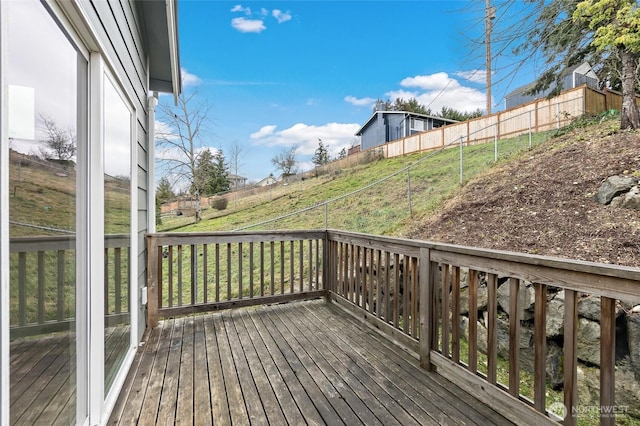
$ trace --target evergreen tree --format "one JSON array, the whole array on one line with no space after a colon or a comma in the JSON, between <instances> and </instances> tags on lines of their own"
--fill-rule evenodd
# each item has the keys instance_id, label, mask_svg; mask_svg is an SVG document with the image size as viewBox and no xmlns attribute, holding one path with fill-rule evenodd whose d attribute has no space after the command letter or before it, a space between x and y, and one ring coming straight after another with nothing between
<instances>
[{"instance_id":1,"label":"evergreen tree","mask_svg":"<svg viewBox=\"0 0 640 426\"><path fill-rule=\"evenodd\" d=\"M167 177L163 177L160 181L156 190L156 199L160 205L175 198L175 194Z\"/></svg>"},{"instance_id":2,"label":"evergreen tree","mask_svg":"<svg viewBox=\"0 0 640 426\"><path fill-rule=\"evenodd\" d=\"M319 139L319 144L311 161L318 167L328 163L329 161L329 157L327 148L324 145L321 139Z\"/></svg>"}]
</instances>

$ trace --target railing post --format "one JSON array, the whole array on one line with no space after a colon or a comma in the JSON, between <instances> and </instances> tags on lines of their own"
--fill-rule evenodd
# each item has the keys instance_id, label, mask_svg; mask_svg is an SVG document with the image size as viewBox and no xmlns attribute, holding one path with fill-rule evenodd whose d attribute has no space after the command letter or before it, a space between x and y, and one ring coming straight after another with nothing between
<instances>
[{"instance_id":1,"label":"railing post","mask_svg":"<svg viewBox=\"0 0 640 426\"><path fill-rule=\"evenodd\" d=\"M323 242L322 246L323 254L322 271L322 275L323 287L325 291L325 298L327 302L330 302L330 292L334 290L333 281L333 277L330 278L329 268L328 266L330 262L330 252L329 245L330 247L329 235L328 231L325 230Z\"/></svg>"},{"instance_id":2,"label":"railing post","mask_svg":"<svg viewBox=\"0 0 640 426\"><path fill-rule=\"evenodd\" d=\"M437 313L434 310L434 282L431 269L430 252L429 248L420 248L419 283L420 324L419 344L420 362L420 366L430 372L432 368L431 364L430 353L432 347L433 333L433 322Z\"/></svg>"},{"instance_id":3,"label":"railing post","mask_svg":"<svg viewBox=\"0 0 640 426\"><path fill-rule=\"evenodd\" d=\"M160 277L158 277L158 271L159 253L157 244L153 236L147 236L147 301L147 328L155 328L158 324L158 281Z\"/></svg>"}]
</instances>

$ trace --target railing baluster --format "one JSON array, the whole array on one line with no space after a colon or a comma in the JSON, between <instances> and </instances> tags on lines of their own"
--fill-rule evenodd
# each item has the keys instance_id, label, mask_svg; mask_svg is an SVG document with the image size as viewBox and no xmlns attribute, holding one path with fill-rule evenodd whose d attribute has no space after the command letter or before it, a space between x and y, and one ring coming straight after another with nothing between
<instances>
[{"instance_id":1,"label":"railing baluster","mask_svg":"<svg viewBox=\"0 0 640 426\"><path fill-rule=\"evenodd\" d=\"M37 255L38 275L37 281L38 283L38 306L37 319L39 324L44 323L45 319L45 272L44 251L38 251Z\"/></svg>"},{"instance_id":2,"label":"railing baluster","mask_svg":"<svg viewBox=\"0 0 640 426\"><path fill-rule=\"evenodd\" d=\"M315 272L315 288L319 290L320 282L319 278L320 276L320 261L319 263L320 255L320 243L319 239L315 239L315 262L313 263ZM331 242L327 245L330 247L332 243L335 245L334 250L334 256L333 255L334 262L334 266L336 274L333 277L334 280L337 275L337 266L338 268L337 259L335 256L337 253L337 243ZM314 289L313 283L310 283L309 291Z\"/></svg>"},{"instance_id":3,"label":"railing baluster","mask_svg":"<svg viewBox=\"0 0 640 426\"><path fill-rule=\"evenodd\" d=\"M478 280L478 272L469 268L468 274L469 284L469 317L468 346L469 350L468 357L468 370L475 374L477 373L477 329L478 315L477 302Z\"/></svg>"},{"instance_id":4,"label":"railing baluster","mask_svg":"<svg viewBox=\"0 0 640 426\"><path fill-rule=\"evenodd\" d=\"M441 319L442 327L442 355L449 358L449 290L449 264L441 264L441 272L442 292L441 301L442 299Z\"/></svg>"},{"instance_id":5,"label":"railing baluster","mask_svg":"<svg viewBox=\"0 0 640 426\"><path fill-rule=\"evenodd\" d=\"M391 299L390 295L391 287L391 272L390 268L391 260L391 254L389 251L385 251L385 264L384 293L384 318L386 323L390 324L392 320L390 315L391 309Z\"/></svg>"},{"instance_id":6,"label":"railing baluster","mask_svg":"<svg viewBox=\"0 0 640 426\"><path fill-rule=\"evenodd\" d=\"M289 252L290 274L290 293L294 293L295 271L294 265L295 259L294 242L295 241L291 240L289 246Z\"/></svg>"},{"instance_id":7,"label":"railing baluster","mask_svg":"<svg viewBox=\"0 0 640 426\"><path fill-rule=\"evenodd\" d=\"M183 301L182 302L183 292L183 268L182 263L183 265L183 246L178 244L178 260L177 258L178 263L177 268L178 266L178 275L177 277L178 281L177 286L178 284L178 305L182 307Z\"/></svg>"},{"instance_id":8,"label":"railing baluster","mask_svg":"<svg viewBox=\"0 0 640 426\"><path fill-rule=\"evenodd\" d=\"M275 263L274 259L275 243L276 242L272 241L270 243L270 281L271 279L270 286L270 295L274 295L275 291Z\"/></svg>"},{"instance_id":9,"label":"railing baluster","mask_svg":"<svg viewBox=\"0 0 640 426\"><path fill-rule=\"evenodd\" d=\"M202 252L203 260L203 303L208 303L208 244L203 244L203 254Z\"/></svg>"},{"instance_id":10,"label":"railing baluster","mask_svg":"<svg viewBox=\"0 0 640 426\"><path fill-rule=\"evenodd\" d=\"M249 294L250 292L249 297L252 298L254 297L254 243L250 241L249 248Z\"/></svg>"},{"instance_id":11,"label":"railing baluster","mask_svg":"<svg viewBox=\"0 0 640 426\"><path fill-rule=\"evenodd\" d=\"M546 317L547 295L547 285L538 283L534 283L535 300L534 313L535 317L534 326L534 408L538 411L544 413L546 410Z\"/></svg>"},{"instance_id":12,"label":"railing baluster","mask_svg":"<svg viewBox=\"0 0 640 426\"><path fill-rule=\"evenodd\" d=\"M601 297L601 312L600 325L601 329L600 346L600 405L603 409L601 410L600 423L603 426L615 425L615 416L611 414L610 409L615 406L615 350L616 344L615 340L616 318L616 300L611 298Z\"/></svg>"},{"instance_id":13,"label":"railing baluster","mask_svg":"<svg viewBox=\"0 0 640 426\"><path fill-rule=\"evenodd\" d=\"M299 286L299 290L301 293L304 289L304 261L303 259L304 255L304 251L303 249L304 245L304 241L300 239L299 244L299 281L300 279Z\"/></svg>"},{"instance_id":14,"label":"railing baluster","mask_svg":"<svg viewBox=\"0 0 640 426\"><path fill-rule=\"evenodd\" d=\"M564 393L564 404L567 414L563 423L566 425L575 425L577 419L572 414L572 410L577 404L577 343L578 321L577 296L577 291L565 289L564 312L564 343L563 347L564 369L563 387Z\"/></svg>"},{"instance_id":15,"label":"railing baluster","mask_svg":"<svg viewBox=\"0 0 640 426\"><path fill-rule=\"evenodd\" d=\"M168 248L168 306L173 308L174 304L174 297L173 280L174 276L173 271L173 245L169 245Z\"/></svg>"},{"instance_id":16,"label":"railing baluster","mask_svg":"<svg viewBox=\"0 0 640 426\"><path fill-rule=\"evenodd\" d=\"M394 253L394 287L393 310L393 324L395 328L399 328L400 304L400 295L401 297L400 288L400 259L399 255Z\"/></svg>"},{"instance_id":17,"label":"railing baluster","mask_svg":"<svg viewBox=\"0 0 640 426\"><path fill-rule=\"evenodd\" d=\"M110 312L109 307L109 301L110 297L109 292L109 249L105 247L104 252L104 283L103 287L104 295L104 311L105 315Z\"/></svg>"},{"instance_id":18,"label":"railing baluster","mask_svg":"<svg viewBox=\"0 0 640 426\"><path fill-rule=\"evenodd\" d=\"M64 293L65 275L65 250L58 250L57 253L57 313L56 317L58 321L62 321L65 317L64 312L64 302L65 297Z\"/></svg>"},{"instance_id":19,"label":"railing baluster","mask_svg":"<svg viewBox=\"0 0 640 426\"><path fill-rule=\"evenodd\" d=\"M382 263L382 252L378 249L376 252L376 263L375 267L376 285L376 293L375 297L376 315L377 318L381 318L382 301L381 292L381 286L382 266L381 261Z\"/></svg>"},{"instance_id":20,"label":"railing baluster","mask_svg":"<svg viewBox=\"0 0 640 426\"><path fill-rule=\"evenodd\" d=\"M221 267L220 258L220 244L216 243L215 246L215 301L218 302L220 301L220 291L221 287L220 282L220 265Z\"/></svg>"},{"instance_id":21,"label":"railing baluster","mask_svg":"<svg viewBox=\"0 0 640 426\"><path fill-rule=\"evenodd\" d=\"M19 325L22 326L26 325L26 287L27 283L26 276L26 266L27 254L24 252L18 252L18 261L19 265L18 270L19 294L18 296L19 316Z\"/></svg>"},{"instance_id":22,"label":"railing baluster","mask_svg":"<svg viewBox=\"0 0 640 426\"><path fill-rule=\"evenodd\" d=\"M369 277L369 287L370 287L368 295L369 305L369 312L374 314L377 309L374 309L374 295L376 288L374 278L374 274L375 270L374 259L375 251L373 248L369 250L369 269L368 273Z\"/></svg>"},{"instance_id":23,"label":"railing baluster","mask_svg":"<svg viewBox=\"0 0 640 426\"><path fill-rule=\"evenodd\" d=\"M152 306L153 302L149 302L148 309L152 312L150 315L152 324L150 327L154 328L157 324L158 319L157 315L158 313L158 309L163 307L163 259L164 255L163 250L163 246L157 246L154 239L151 237L149 247L151 247L150 259L156 258L156 269L151 265L150 271L156 271L156 275L154 278L151 272L150 281L148 284L148 289L152 294L149 295L149 300L153 299L153 291L155 290L156 294L155 301L156 306ZM153 250L156 250L156 256L153 256Z\"/></svg>"},{"instance_id":24,"label":"railing baluster","mask_svg":"<svg viewBox=\"0 0 640 426\"><path fill-rule=\"evenodd\" d=\"M370 289L367 287L369 286L368 279L368 268L367 261L368 257L367 255L369 250L365 246L362 250L362 257L360 270L361 272L361 306L365 311L369 311L370 308L367 306L368 302L368 296Z\"/></svg>"},{"instance_id":25,"label":"railing baluster","mask_svg":"<svg viewBox=\"0 0 640 426\"><path fill-rule=\"evenodd\" d=\"M238 299L242 299L243 297L243 243L239 241L238 246Z\"/></svg>"},{"instance_id":26,"label":"railing baluster","mask_svg":"<svg viewBox=\"0 0 640 426\"><path fill-rule=\"evenodd\" d=\"M411 336L417 339L418 337L418 273L418 259L414 257L410 257L411 265L411 291L410 295L411 303Z\"/></svg>"},{"instance_id":27,"label":"railing baluster","mask_svg":"<svg viewBox=\"0 0 640 426\"><path fill-rule=\"evenodd\" d=\"M354 301L357 306L361 306L362 277L361 252L361 248L359 245L355 247L355 261L354 265L355 269L355 299Z\"/></svg>"},{"instance_id":28,"label":"railing baluster","mask_svg":"<svg viewBox=\"0 0 640 426\"><path fill-rule=\"evenodd\" d=\"M510 289L509 298L509 393L516 398L519 397L520 375L520 295L520 280L516 278L510 278L509 283Z\"/></svg>"},{"instance_id":29,"label":"railing baluster","mask_svg":"<svg viewBox=\"0 0 640 426\"><path fill-rule=\"evenodd\" d=\"M197 297L197 249L195 245L191 243L190 248L190 264L191 274L190 293L191 297L190 298L190 302L192 305L196 303Z\"/></svg>"},{"instance_id":30,"label":"railing baluster","mask_svg":"<svg viewBox=\"0 0 640 426\"><path fill-rule=\"evenodd\" d=\"M487 275L488 305L487 328L488 332L487 351L487 381L495 386L497 377L497 280L498 282L497 275L491 273Z\"/></svg>"},{"instance_id":31,"label":"railing baluster","mask_svg":"<svg viewBox=\"0 0 640 426\"><path fill-rule=\"evenodd\" d=\"M122 284L121 261L121 247L117 247L113 249L114 255L114 292L115 298L114 309L116 314L122 313L122 299L121 301L122 293Z\"/></svg>"},{"instance_id":32,"label":"railing baluster","mask_svg":"<svg viewBox=\"0 0 640 426\"><path fill-rule=\"evenodd\" d=\"M232 244L228 242L227 247L227 257L226 255L227 261L227 298L226 300L228 301L232 299L232 286L231 288L232 282Z\"/></svg>"},{"instance_id":33,"label":"railing baluster","mask_svg":"<svg viewBox=\"0 0 640 426\"><path fill-rule=\"evenodd\" d=\"M260 241L260 296L264 296L264 261L265 261L264 254L264 241Z\"/></svg>"},{"instance_id":34,"label":"railing baluster","mask_svg":"<svg viewBox=\"0 0 640 426\"><path fill-rule=\"evenodd\" d=\"M284 294L285 292L285 287L284 289L285 283L285 242L281 240L280 245L280 294Z\"/></svg>"},{"instance_id":35,"label":"railing baluster","mask_svg":"<svg viewBox=\"0 0 640 426\"><path fill-rule=\"evenodd\" d=\"M452 293L451 302L452 310L451 308L452 316L452 348L452 359L457 365L460 360L460 267L456 266L452 266Z\"/></svg>"}]
</instances>

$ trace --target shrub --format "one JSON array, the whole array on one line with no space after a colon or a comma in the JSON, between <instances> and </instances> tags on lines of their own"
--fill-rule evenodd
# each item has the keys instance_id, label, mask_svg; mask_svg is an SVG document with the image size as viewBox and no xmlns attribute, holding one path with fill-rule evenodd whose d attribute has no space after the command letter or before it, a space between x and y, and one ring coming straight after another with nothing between
<instances>
[{"instance_id":1,"label":"shrub","mask_svg":"<svg viewBox=\"0 0 640 426\"><path fill-rule=\"evenodd\" d=\"M224 210L227 208L228 202L227 198L225 197L215 197L212 203L212 206L217 210Z\"/></svg>"}]
</instances>

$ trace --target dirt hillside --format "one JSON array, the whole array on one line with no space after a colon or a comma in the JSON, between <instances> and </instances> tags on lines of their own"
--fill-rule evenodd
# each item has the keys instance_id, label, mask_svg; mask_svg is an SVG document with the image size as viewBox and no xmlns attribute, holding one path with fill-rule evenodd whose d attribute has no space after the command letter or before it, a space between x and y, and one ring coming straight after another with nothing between
<instances>
[{"instance_id":1,"label":"dirt hillside","mask_svg":"<svg viewBox=\"0 0 640 426\"><path fill-rule=\"evenodd\" d=\"M619 120L607 120L575 129L523 154L519 160L496 166L490 173L470 182L434 216L419 221L406 237L449 243L640 267L640 211L600 205L592 198L601 184L610 175L627 174L640 177L640 131L618 131Z\"/></svg>"}]
</instances>

